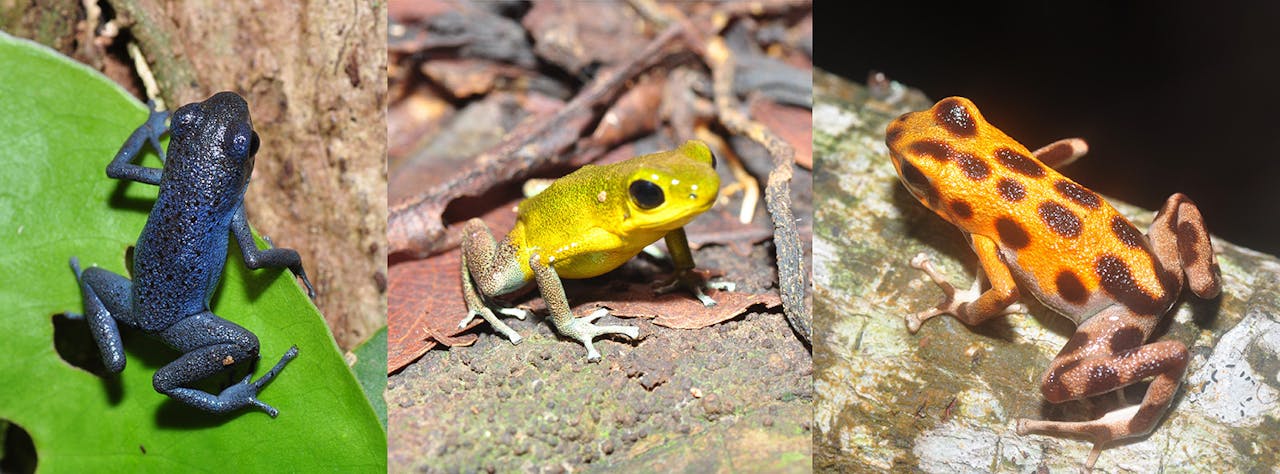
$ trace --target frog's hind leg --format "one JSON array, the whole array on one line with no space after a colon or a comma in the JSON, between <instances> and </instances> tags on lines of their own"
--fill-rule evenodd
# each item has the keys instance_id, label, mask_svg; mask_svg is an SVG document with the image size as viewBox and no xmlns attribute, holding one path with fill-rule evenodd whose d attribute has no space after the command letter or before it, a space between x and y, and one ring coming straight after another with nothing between
<instances>
[{"instance_id":1,"label":"frog's hind leg","mask_svg":"<svg viewBox=\"0 0 1280 474\"><path fill-rule=\"evenodd\" d=\"M1177 283L1176 288L1168 289L1175 297L1185 281L1186 286L1200 298L1209 299L1216 297L1221 289L1220 268L1209 235L1197 206L1185 195L1178 193L1168 198L1152 223L1148 235L1158 262Z\"/></svg>"},{"instance_id":2,"label":"frog's hind leg","mask_svg":"<svg viewBox=\"0 0 1280 474\"><path fill-rule=\"evenodd\" d=\"M480 292L488 295L501 294L505 282L498 276L518 271L518 269L508 269L504 272L498 271L495 262L505 257L510 261L514 261L514 256L499 255L501 249L509 246L500 248L487 227L481 219L473 218L466 223L463 232L461 267L461 274L464 298L469 311L459 324L459 328L465 328L477 316L481 316L497 331L509 339L512 344L519 344L524 339L517 332L498 319L493 310L489 308ZM513 308L503 308L498 311L522 320L528 315L525 311ZM479 278L473 284L473 276ZM476 287L477 282L481 287Z\"/></svg>"},{"instance_id":3,"label":"frog's hind leg","mask_svg":"<svg viewBox=\"0 0 1280 474\"><path fill-rule=\"evenodd\" d=\"M279 413L276 409L258 400L257 396L264 386L276 377L286 364L297 356L297 346L291 347L274 367L256 381L250 382L252 374L216 395L184 386L221 372L238 361L258 359L259 355L259 342L255 335L242 327L206 311L179 321L161 333L160 337L173 348L183 352L181 357L158 370L153 378L153 387L159 392L204 411L214 413L225 413L247 406L253 406L263 410L273 418Z\"/></svg>"},{"instance_id":4,"label":"frog's hind leg","mask_svg":"<svg viewBox=\"0 0 1280 474\"><path fill-rule=\"evenodd\" d=\"M533 271L541 293L552 315L554 324L558 332L567 337L580 341L587 349L589 362L599 361L602 355L594 348L593 339L601 335L612 334L621 334L635 340L639 335L639 329L631 326L596 326L593 322L606 314L608 310L600 309L583 318L575 318L568 303L561 280L553 268L539 262L539 257L536 253L530 260L530 266Z\"/></svg>"},{"instance_id":5,"label":"frog's hind leg","mask_svg":"<svg viewBox=\"0 0 1280 474\"><path fill-rule=\"evenodd\" d=\"M132 282L124 277L97 267L92 267L82 271L76 258L72 256L70 263L81 289L85 314L66 313L70 319L86 319L92 335L100 351L104 365L109 374L122 372L126 362L117 320L134 327L131 304Z\"/></svg>"},{"instance_id":6,"label":"frog's hind leg","mask_svg":"<svg viewBox=\"0 0 1280 474\"><path fill-rule=\"evenodd\" d=\"M1132 324L1133 319L1106 313L1127 310L1117 306L1093 317L1083 325L1060 352L1042 379L1041 389L1046 400L1055 403L1086 398L1116 390L1153 376L1141 404L1113 411L1096 420L1081 422L1064 422L1018 419L1016 429L1019 435L1035 432L1089 437L1094 441L1094 448L1085 466L1091 469L1103 445L1113 440L1141 436L1150 432L1168 409L1179 386L1187 364L1188 352L1181 342L1168 340L1142 345L1150 331Z\"/></svg>"}]
</instances>

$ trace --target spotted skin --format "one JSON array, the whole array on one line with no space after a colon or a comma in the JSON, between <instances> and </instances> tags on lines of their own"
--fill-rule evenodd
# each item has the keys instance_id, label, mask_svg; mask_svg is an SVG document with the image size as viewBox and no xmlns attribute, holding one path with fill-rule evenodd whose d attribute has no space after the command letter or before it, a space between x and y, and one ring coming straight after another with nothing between
<instances>
[{"instance_id":1,"label":"spotted skin","mask_svg":"<svg viewBox=\"0 0 1280 474\"><path fill-rule=\"evenodd\" d=\"M1009 202L1016 202L1020 201L1026 197L1026 191L1024 186L1016 180L1007 178L1001 178L995 187L1000 197Z\"/></svg>"},{"instance_id":2,"label":"spotted skin","mask_svg":"<svg viewBox=\"0 0 1280 474\"><path fill-rule=\"evenodd\" d=\"M1145 237L1101 197L1055 171L1088 151L1083 139L1064 139L1032 152L987 122L973 103L962 97L945 98L928 111L905 114L888 126L890 156L905 186L921 203L965 232L990 287L981 293L957 291L931 264L923 253L911 262L941 286L946 297L936 308L906 317L908 329L915 333L926 320L947 313L972 326L1013 311L1021 289L1077 324L1076 333L1068 340L1041 379L1041 391L1047 402L1058 403L1108 393L1151 377L1152 381L1141 404L1087 422L1061 422L1019 419L1016 430L1021 436L1033 432L1092 438L1094 447L1084 467L1091 469L1103 446L1111 441L1148 434L1168 408L1185 372L1188 351L1180 341L1147 342L1185 285L1200 298L1215 298L1220 290L1220 276L1212 246L1197 207L1183 194L1174 194L1165 203Z\"/></svg>"}]
</instances>

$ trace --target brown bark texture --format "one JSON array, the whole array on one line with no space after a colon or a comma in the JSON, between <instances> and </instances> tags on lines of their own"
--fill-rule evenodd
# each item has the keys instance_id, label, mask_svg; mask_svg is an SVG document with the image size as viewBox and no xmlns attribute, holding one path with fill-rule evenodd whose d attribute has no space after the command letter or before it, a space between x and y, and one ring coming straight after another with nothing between
<instances>
[{"instance_id":1,"label":"brown bark texture","mask_svg":"<svg viewBox=\"0 0 1280 474\"><path fill-rule=\"evenodd\" d=\"M350 349L385 324L386 227L385 116L386 84L386 4L382 2L343 2L331 0L250 2L119 0L88 7L77 1L0 0L0 29L36 40L100 70L141 97L145 96L137 71L124 46L135 41L155 77L161 97L169 110L225 90L237 91L249 102L255 128L262 140L246 202L250 223L263 235L270 236L276 245L298 249L317 292L316 302L342 348Z\"/></svg>"}]
</instances>

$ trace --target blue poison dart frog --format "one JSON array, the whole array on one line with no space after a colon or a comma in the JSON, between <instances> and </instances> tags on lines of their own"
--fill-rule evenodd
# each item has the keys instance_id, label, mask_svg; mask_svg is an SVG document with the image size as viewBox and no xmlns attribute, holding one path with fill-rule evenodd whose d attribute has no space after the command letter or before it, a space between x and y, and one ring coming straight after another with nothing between
<instances>
[{"instance_id":1,"label":"blue poison dart frog","mask_svg":"<svg viewBox=\"0 0 1280 474\"><path fill-rule=\"evenodd\" d=\"M174 113L168 131L171 140L166 154L158 142L170 113L153 110L148 119L132 133L106 169L107 176L160 186L157 199L136 244L133 262L132 280L94 266L82 271L75 256L70 261L83 295L85 315L69 314L71 319L86 319L108 372L119 373L126 363L117 323L138 329L183 353L178 359L159 369L152 378L155 390L203 411L223 414L252 404L275 418L277 410L256 398L259 392L298 354L296 346L291 347L274 367L253 383L250 375L216 395L186 386L223 371L236 363L259 358L259 341L253 333L210 312L210 300L222 274L230 236L235 236L247 268L286 267L301 279L313 299L315 295L296 250L280 248L257 249L247 222L243 202L259 144L258 135L254 132L246 102L234 92L220 92L204 101L183 106ZM161 170L132 164L146 142L152 143L164 165Z\"/></svg>"}]
</instances>

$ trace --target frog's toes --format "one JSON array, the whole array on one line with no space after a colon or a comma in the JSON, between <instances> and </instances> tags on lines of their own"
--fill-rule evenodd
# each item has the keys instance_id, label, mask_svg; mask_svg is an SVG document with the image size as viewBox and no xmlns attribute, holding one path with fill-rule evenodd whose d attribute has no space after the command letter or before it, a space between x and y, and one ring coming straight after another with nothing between
<instances>
[{"instance_id":1,"label":"frog's toes","mask_svg":"<svg viewBox=\"0 0 1280 474\"><path fill-rule=\"evenodd\" d=\"M498 312L506 315L511 316L523 321L529 316L532 312L528 310L520 308L500 308Z\"/></svg>"},{"instance_id":2,"label":"frog's toes","mask_svg":"<svg viewBox=\"0 0 1280 474\"><path fill-rule=\"evenodd\" d=\"M257 396L262 387L261 383L265 376L256 383L251 381L252 373L238 383L226 388L217 398L220 411L227 411L246 406L253 406L262 410L273 418L278 417L278 410L259 400Z\"/></svg>"},{"instance_id":3,"label":"frog's toes","mask_svg":"<svg viewBox=\"0 0 1280 474\"><path fill-rule=\"evenodd\" d=\"M261 409L265 412L272 418L276 418L278 415L278 410L271 406L257 399L257 398L252 397L248 399L250 404L257 407Z\"/></svg>"},{"instance_id":4,"label":"frog's toes","mask_svg":"<svg viewBox=\"0 0 1280 474\"><path fill-rule=\"evenodd\" d=\"M661 295L673 292L679 290L686 290L692 293L704 306L709 307L716 306L717 302L706 294L702 288L714 289L722 291L733 291L737 286L730 282L707 282L703 281L695 275L690 274L673 276L671 280L659 283L654 289L655 294Z\"/></svg>"},{"instance_id":5,"label":"frog's toes","mask_svg":"<svg viewBox=\"0 0 1280 474\"><path fill-rule=\"evenodd\" d=\"M944 300L932 309L909 315L905 318L909 332L914 333L918 331L924 322L934 317L945 314L956 314L963 305L977 298L980 294L979 282L975 281L974 287L969 290L958 290L933 266L931 258L923 252L914 256L910 262L911 266L924 272L944 293Z\"/></svg>"},{"instance_id":6,"label":"frog's toes","mask_svg":"<svg viewBox=\"0 0 1280 474\"><path fill-rule=\"evenodd\" d=\"M508 339L514 345L518 345L523 341L523 337L514 330L498 319L496 315L487 307L483 307L478 309L469 310L467 315L459 324L459 328L464 328L470 324L478 314L486 321L498 332ZM510 314L500 309L503 314Z\"/></svg>"},{"instance_id":7,"label":"frog's toes","mask_svg":"<svg viewBox=\"0 0 1280 474\"><path fill-rule=\"evenodd\" d=\"M714 282L708 282L704 285L708 288L715 289L719 291L736 291L736 284L732 282L722 281L716 281Z\"/></svg>"},{"instance_id":8,"label":"frog's toes","mask_svg":"<svg viewBox=\"0 0 1280 474\"><path fill-rule=\"evenodd\" d=\"M585 317L576 318L568 324L564 334L581 342L588 350L588 362L598 362L601 358L601 354L594 348L593 339L599 336L609 334L620 334L634 340L639 337L639 328L631 326L597 326L592 322L608 314L608 310L601 307Z\"/></svg>"},{"instance_id":9,"label":"frog's toes","mask_svg":"<svg viewBox=\"0 0 1280 474\"><path fill-rule=\"evenodd\" d=\"M296 345L291 347L271 369L256 381L250 384L253 388L253 393L250 395L256 395L257 391L261 390L266 384L270 382L282 371L284 367L298 355L298 349ZM246 376L245 383L248 384L249 376Z\"/></svg>"},{"instance_id":10,"label":"frog's toes","mask_svg":"<svg viewBox=\"0 0 1280 474\"><path fill-rule=\"evenodd\" d=\"M696 287L692 289L692 290L696 298L706 307L712 307L717 305L718 303L713 299L704 293L700 288Z\"/></svg>"},{"instance_id":11,"label":"frog's toes","mask_svg":"<svg viewBox=\"0 0 1280 474\"><path fill-rule=\"evenodd\" d=\"M476 310L468 310L467 314L460 322L457 327L460 328L464 328L468 326L472 322L476 316L480 316L482 314Z\"/></svg>"},{"instance_id":12,"label":"frog's toes","mask_svg":"<svg viewBox=\"0 0 1280 474\"><path fill-rule=\"evenodd\" d=\"M945 314L953 314L955 310L952 308L951 301L945 301L937 307L929 310L907 315L905 319L909 332L913 334L918 332L924 322L937 316Z\"/></svg>"}]
</instances>

